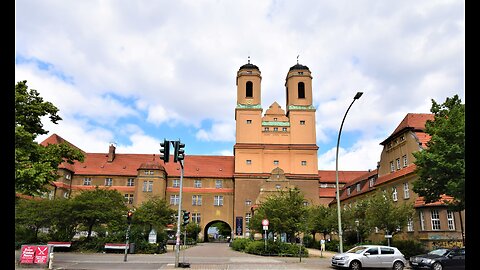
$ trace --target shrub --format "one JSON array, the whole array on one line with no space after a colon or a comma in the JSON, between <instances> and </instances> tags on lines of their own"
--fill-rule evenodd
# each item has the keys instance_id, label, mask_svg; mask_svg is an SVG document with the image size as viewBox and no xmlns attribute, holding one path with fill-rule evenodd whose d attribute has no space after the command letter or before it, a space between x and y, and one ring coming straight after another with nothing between
<instances>
[{"instance_id":1,"label":"shrub","mask_svg":"<svg viewBox=\"0 0 480 270\"><path fill-rule=\"evenodd\" d=\"M253 242L254 241L247 238L235 238L231 243L231 248L236 251L245 251L246 247L249 243Z\"/></svg>"}]
</instances>

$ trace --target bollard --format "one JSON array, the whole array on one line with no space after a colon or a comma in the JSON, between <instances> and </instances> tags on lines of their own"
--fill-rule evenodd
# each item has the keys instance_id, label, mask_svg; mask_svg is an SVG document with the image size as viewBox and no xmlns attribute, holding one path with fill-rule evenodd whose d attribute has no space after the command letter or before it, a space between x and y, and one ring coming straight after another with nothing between
<instances>
[{"instance_id":1,"label":"bollard","mask_svg":"<svg viewBox=\"0 0 480 270\"><path fill-rule=\"evenodd\" d=\"M52 251L49 256L49 264L48 269L53 269L53 264L54 254Z\"/></svg>"}]
</instances>

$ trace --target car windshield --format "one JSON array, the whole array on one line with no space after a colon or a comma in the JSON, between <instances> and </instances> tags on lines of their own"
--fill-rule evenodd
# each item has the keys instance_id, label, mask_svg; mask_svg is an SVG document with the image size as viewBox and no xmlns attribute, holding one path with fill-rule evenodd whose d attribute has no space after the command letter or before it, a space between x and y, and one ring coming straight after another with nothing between
<instances>
[{"instance_id":1,"label":"car windshield","mask_svg":"<svg viewBox=\"0 0 480 270\"><path fill-rule=\"evenodd\" d=\"M347 253L354 253L359 254L366 249L368 248L363 246L357 246L359 247L355 247L347 251Z\"/></svg>"},{"instance_id":2,"label":"car windshield","mask_svg":"<svg viewBox=\"0 0 480 270\"><path fill-rule=\"evenodd\" d=\"M430 251L428 254L443 256L444 255L450 250L446 249L435 249L437 250Z\"/></svg>"}]
</instances>

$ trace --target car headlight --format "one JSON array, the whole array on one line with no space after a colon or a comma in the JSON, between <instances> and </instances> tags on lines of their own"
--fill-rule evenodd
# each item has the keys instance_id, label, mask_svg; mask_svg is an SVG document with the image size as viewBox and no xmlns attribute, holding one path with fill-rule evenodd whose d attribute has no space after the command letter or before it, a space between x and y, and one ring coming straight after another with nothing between
<instances>
[{"instance_id":1,"label":"car headlight","mask_svg":"<svg viewBox=\"0 0 480 270\"><path fill-rule=\"evenodd\" d=\"M423 262L429 264L433 263L433 261L434 260L430 259L426 258L428 259L423 259Z\"/></svg>"},{"instance_id":2,"label":"car headlight","mask_svg":"<svg viewBox=\"0 0 480 270\"><path fill-rule=\"evenodd\" d=\"M340 259L338 260L344 260L348 259L348 256L341 256L336 258Z\"/></svg>"}]
</instances>

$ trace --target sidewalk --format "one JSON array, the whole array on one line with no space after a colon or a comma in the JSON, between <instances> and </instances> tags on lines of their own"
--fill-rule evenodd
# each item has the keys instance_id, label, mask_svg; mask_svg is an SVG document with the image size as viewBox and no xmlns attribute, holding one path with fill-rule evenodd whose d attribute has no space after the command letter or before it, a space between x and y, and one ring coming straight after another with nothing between
<instances>
[{"instance_id":1,"label":"sidewalk","mask_svg":"<svg viewBox=\"0 0 480 270\"><path fill-rule=\"evenodd\" d=\"M325 251L321 252L320 250L312 248L307 248L310 257L321 257L330 259L337 253L335 252L329 251Z\"/></svg>"}]
</instances>

